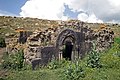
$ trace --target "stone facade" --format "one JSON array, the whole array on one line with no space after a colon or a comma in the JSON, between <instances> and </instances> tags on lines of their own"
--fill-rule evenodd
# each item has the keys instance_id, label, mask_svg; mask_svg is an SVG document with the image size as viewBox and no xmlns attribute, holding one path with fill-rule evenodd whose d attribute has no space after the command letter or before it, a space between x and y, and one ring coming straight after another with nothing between
<instances>
[{"instance_id":1,"label":"stone facade","mask_svg":"<svg viewBox=\"0 0 120 80\"><path fill-rule=\"evenodd\" d=\"M59 23L58 27L51 27L37 30L32 32L33 33L28 36L25 32L24 36L19 36L19 40L18 44L21 40L22 39L23 41L23 42L19 44L23 44L25 46L24 49L24 53L25 61L33 64L33 69L34 67L34 66L38 64L43 65L45 65L54 58L54 59L58 59L60 60L64 58L66 59L73 60L84 57L85 54L91 50L93 41L96 41L96 46L98 51L101 51L109 47L110 47L113 42L114 36L114 32L109 29L111 28L103 28L96 31L92 30L94 29L89 28L89 26L80 21L74 20L72 21L63 21L59 22ZM22 38L26 37L24 41Z\"/></svg>"}]
</instances>

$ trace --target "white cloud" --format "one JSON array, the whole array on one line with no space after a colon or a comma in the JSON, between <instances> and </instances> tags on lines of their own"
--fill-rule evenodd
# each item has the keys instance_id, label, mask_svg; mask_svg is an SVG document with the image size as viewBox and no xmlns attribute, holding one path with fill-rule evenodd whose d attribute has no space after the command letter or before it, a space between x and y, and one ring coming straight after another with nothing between
<instances>
[{"instance_id":1,"label":"white cloud","mask_svg":"<svg viewBox=\"0 0 120 80\"><path fill-rule=\"evenodd\" d=\"M120 16L119 18L120 14L120 7L119 9L120 5L120 0L70 0L72 1L68 3L68 6L74 11L82 11L90 15L88 17L92 18L91 17L95 19L93 20L97 20L97 22L101 21L102 19L104 22L115 21L119 21L120 23ZM80 15L83 15L83 13L81 13L78 15L78 19ZM93 16L94 14L94 18Z\"/></svg>"},{"instance_id":2,"label":"white cloud","mask_svg":"<svg viewBox=\"0 0 120 80\"><path fill-rule=\"evenodd\" d=\"M103 23L103 21L99 19L94 15L96 14L92 14L94 13L87 15L86 13L82 13L78 15L78 19L85 22L94 23Z\"/></svg>"},{"instance_id":3,"label":"white cloud","mask_svg":"<svg viewBox=\"0 0 120 80\"><path fill-rule=\"evenodd\" d=\"M31 17L36 17L44 19L48 19L52 20L52 19L56 20L63 19L67 19L66 15L65 17L63 13L65 9L64 4L64 0L30 0L28 1L27 1L25 5L21 8L22 12L20 14L21 16L26 17L26 16Z\"/></svg>"},{"instance_id":4,"label":"white cloud","mask_svg":"<svg viewBox=\"0 0 120 80\"><path fill-rule=\"evenodd\" d=\"M88 6L88 4L87 6L88 0L67 0L65 3L70 7L68 8L72 9L72 11L86 11Z\"/></svg>"},{"instance_id":5,"label":"white cloud","mask_svg":"<svg viewBox=\"0 0 120 80\"><path fill-rule=\"evenodd\" d=\"M82 13L78 15L78 19L82 21L85 21L86 22L88 18L88 15L84 13Z\"/></svg>"},{"instance_id":6,"label":"white cloud","mask_svg":"<svg viewBox=\"0 0 120 80\"><path fill-rule=\"evenodd\" d=\"M119 7L120 5L120 0L108 0L112 6L117 7Z\"/></svg>"},{"instance_id":7,"label":"white cloud","mask_svg":"<svg viewBox=\"0 0 120 80\"><path fill-rule=\"evenodd\" d=\"M120 0L30 0L25 3L25 4L21 9L20 15L24 17L35 17L44 19L48 19L52 20L50 19L59 20L64 20L68 19L69 16L64 16L64 13L65 9L64 4L68 6L71 10L75 12L79 12L81 11L84 13L79 13L78 15L78 19L82 19L83 21L94 22L102 22L102 21L106 22L115 21L120 22L120 7L119 9L120 5ZM89 17L88 15L89 13Z\"/></svg>"}]
</instances>

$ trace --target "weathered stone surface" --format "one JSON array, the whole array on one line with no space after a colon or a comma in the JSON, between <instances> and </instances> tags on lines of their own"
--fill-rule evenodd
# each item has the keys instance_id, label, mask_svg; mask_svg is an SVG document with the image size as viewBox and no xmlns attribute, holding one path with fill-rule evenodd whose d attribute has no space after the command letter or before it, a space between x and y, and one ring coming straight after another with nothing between
<instances>
[{"instance_id":1,"label":"weathered stone surface","mask_svg":"<svg viewBox=\"0 0 120 80\"><path fill-rule=\"evenodd\" d=\"M43 47L45 48L41 49L41 58L44 64L46 64L50 61L53 60L51 59L56 57L57 59L58 56L57 51L55 47Z\"/></svg>"},{"instance_id":2,"label":"weathered stone surface","mask_svg":"<svg viewBox=\"0 0 120 80\"><path fill-rule=\"evenodd\" d=\"M96 41L96 45L98 46L96 46L98 50L98 51L102 51L112 46L110 45L113 43L114 39L114 33L111 29L110 31L110 28L104 28L106 29L101 29L101 30L95 33Z\"/></svg>"},{"instance_id":3,"label":"weathered stone surface","mask_svg":"<svg viewBox=\"0 0 120 80\"><path fill-rule=\"evenodd\" d=\"M13 38L6 39L6 43L9 45L7 49L12 46L13 49L13 50L17 50L13 48L14 47L18 49L19 46L24 47L24 51L25 61L33 64L33 66L37 64L44 65L46 65L53 57L57 59L60 59L65 58L71 56L70 60L75 60L76 58L80 58L84 57L85 54L91 50L93 41L96 41L96 46L99 52L100 51L101 51L109 47L110 47L113 42L114 36L114 32L110 30L112 29L107 28L103 28L99 29L96 31L88 27L90 26L86 24L83 22L76 20L73 20L69 21L61 21L56 27L52 27L56 25L48 25L48 23L52 24L52 22L48 21L46 25L45 24L44 29L39 28L39 27L35 30L31 31L33 33L29 34L28 34L29 32L28 31L24 31L19 37L19 38L17 37L16 45L13 45L10 39L12 39ZM68 48L72 48L71 52L70 52L71 54L68 54L69 56L64 55L64 48L66 52L66 47ZM41 25L39 21L38 23L37 21L32 25L35 26L40 26ZM31 22L31 19L27 18L29 19L25 19L25 21ZM44 22L44 20L41 20L41 22ZM70 45L67 45L67 43L70 43ZM91 24L91 26L93 25L95 24ZM27 24L26 27L28 26ZM51 27L46 27L49 26ZM5 24L7 24L6 22ZM7 34L6 36L8 36ZM19 45L18 43L19 41ZM69 53L69 51L67 52Z\"/></svg>"}]
</instances>

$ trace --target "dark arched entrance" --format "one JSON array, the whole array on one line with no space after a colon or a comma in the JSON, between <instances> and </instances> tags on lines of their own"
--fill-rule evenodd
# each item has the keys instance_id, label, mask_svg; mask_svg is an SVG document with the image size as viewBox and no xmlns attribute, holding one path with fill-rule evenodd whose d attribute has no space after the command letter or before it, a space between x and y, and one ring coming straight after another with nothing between
<instances>
[{"instance_id":1,"label":"dark arched entrance","mask_svg":"<svg viewBox=\"0 0 120 80\"><path fill-rule=\"evenodd\" d=\"M74 30L68 29L66 29L62 31L59 35L56 42L56 47L58 51L59 59L65 58L66 59L73 60L75 54L76 48L77 42L78 44L77 39L78 41L77 37L76 32L72 31Z\"/></svg>"},{"instance_id":2,"label":"dark arched entrance","mask_svg":"<svg viewBox=\"0 0 120 80\"><path fill-rule=\"evenodd\" d=\"M62 54L63 54L62 57L68 60L71 60L71 58L73 47L72 43L70 41L66 41L65 46L65 47Z\"/></svg>"}]
</instances>

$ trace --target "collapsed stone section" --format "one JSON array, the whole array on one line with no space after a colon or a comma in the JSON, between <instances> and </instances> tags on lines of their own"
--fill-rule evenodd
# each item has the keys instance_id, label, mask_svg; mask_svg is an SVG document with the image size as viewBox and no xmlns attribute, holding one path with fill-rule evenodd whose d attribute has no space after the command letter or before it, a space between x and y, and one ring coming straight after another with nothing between
<instances>
[{"instance_id":1,"label":"collapsed stone section","mask_svg":"<svg viewBox=\"0 0 120 80\"><path fill-rule=\"evenodd\" d=\"M108 48L110 48L112 43L114 43L114 32L109 28L105 28L103 29L102 29L96 32L94 35L96 38L96 46L98 50L98 51L102 51Z\"/></svg>"},{"instance_id":2,"label":"collapsed stone section","mask_svg":"<svg viewBox=\"0 0 120 80\"><path fill-rule=\"evenodd\" d=\"M50 47L48 48L47 48L48 50L46 50L46 52L47 54L49 49L49 48L55 47L54 46L55 40L56 40L57 32L57 28L50 28L46 29L42 31L43 30L33 32L32 36L31 34L29 38L28 36L27 43L27 47L25 51L25 57L27 62L31 61L36 58L40 58L43 59L42 55L46 54L45 53L45 52L43 54L43 50L46 48L44 47ZM50 49L51 51L52 53L52 50Z\"/></svg>"}]
</instances>

